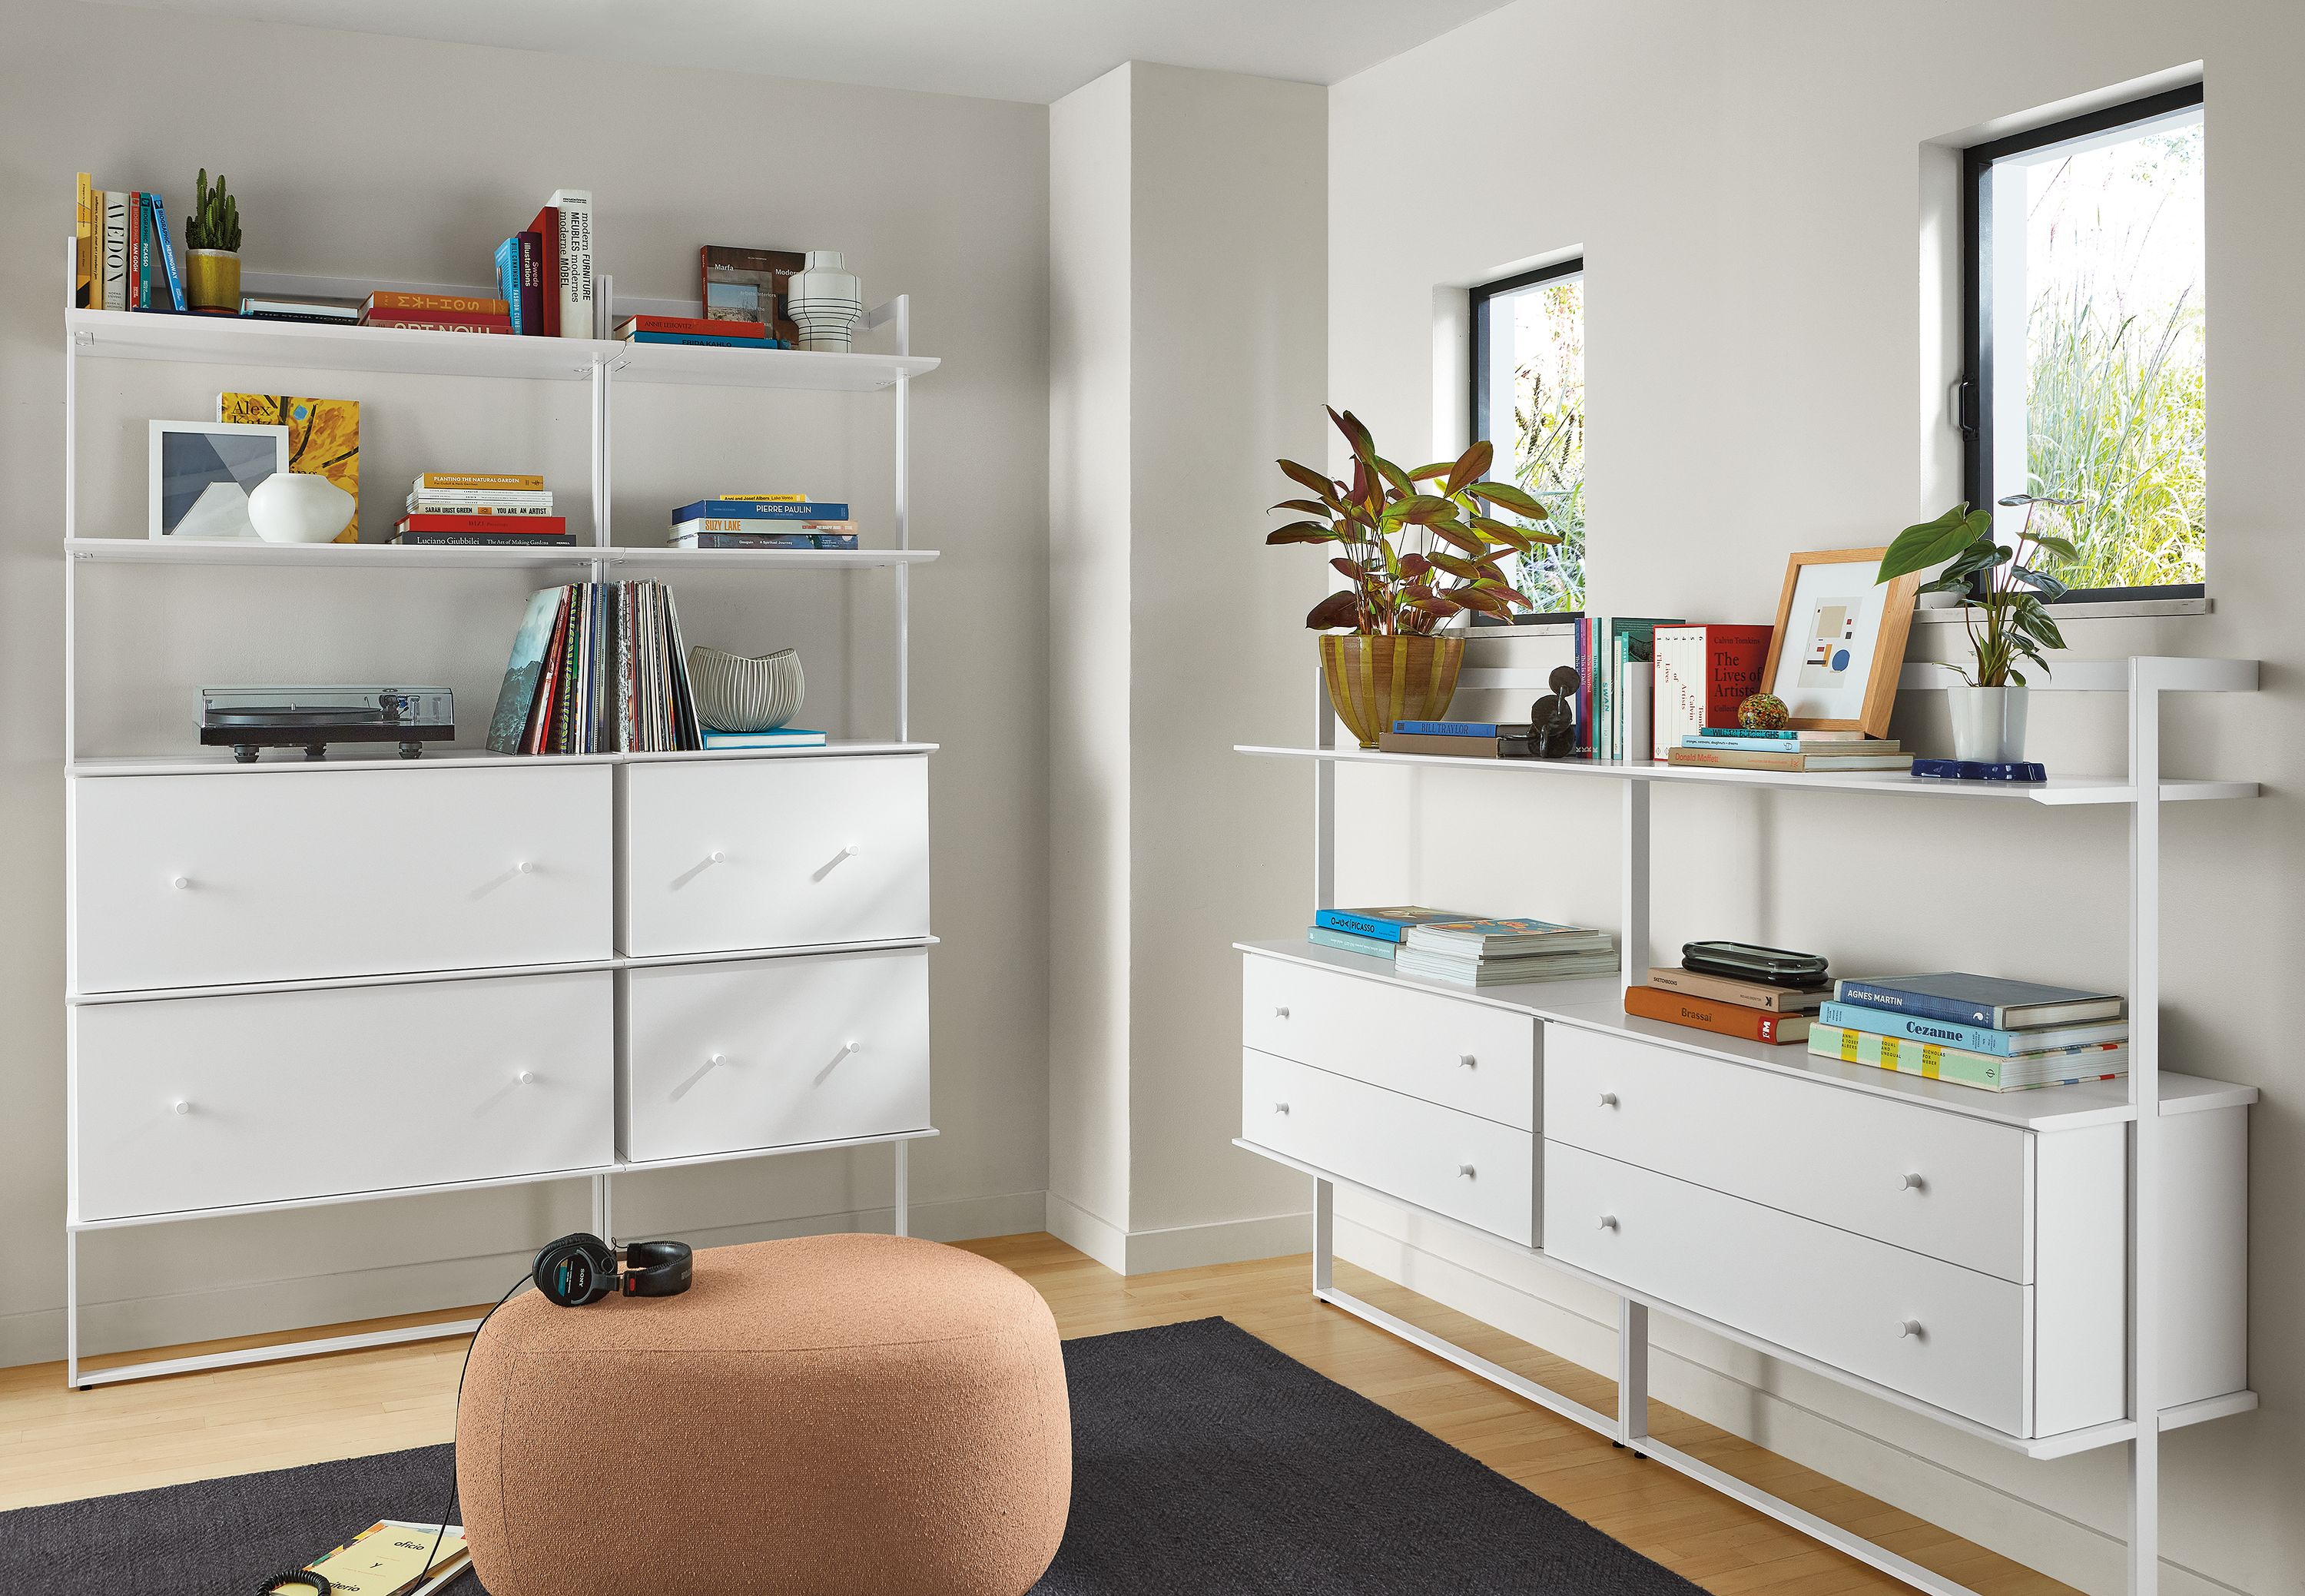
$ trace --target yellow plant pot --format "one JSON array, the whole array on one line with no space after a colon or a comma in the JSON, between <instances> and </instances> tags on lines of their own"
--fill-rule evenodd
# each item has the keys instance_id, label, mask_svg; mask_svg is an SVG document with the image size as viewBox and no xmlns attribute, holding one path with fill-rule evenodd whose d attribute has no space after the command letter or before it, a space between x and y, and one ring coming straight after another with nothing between
<instances>
[{"instance_id":1,"label":"yellow plant pot","mask_svg":"<svg viewBox=\"0 0 2305 1596\"><path fill-rule=\"evenodd\" d=\"M205 249L187 249L185 258L185 286L189 309L227 311L236 314L240 308L240 259L235 252Z\"/></svg>"},{"instance_id":2,"label":"yellow plant pot","mask_svg":"<svg viewBox=\"0 0 2305 1596\"><path fill-rule=\"evenodd\" d=\"M1364 748L1375 748L1379 733L1390 730L1397 720L1442 719L1452 698L1462 661L1464 644L1459 636L1386 636L1324 634L1318 639L1324 679L1336 712Z\"/></svg>"}]
</instances>

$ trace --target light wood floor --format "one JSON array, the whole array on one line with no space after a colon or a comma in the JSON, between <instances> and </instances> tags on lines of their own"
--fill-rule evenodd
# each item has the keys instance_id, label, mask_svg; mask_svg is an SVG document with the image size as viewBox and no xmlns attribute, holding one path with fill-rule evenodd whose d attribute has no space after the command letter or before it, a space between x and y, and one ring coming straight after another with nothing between
<instances>
[{"instance_id":1,"label":"light wood floor","mask_svg":"<svg viewBox=\"0 0 2305 1596\"><path fill-rule=\"evenodd\" d=\"M1303 1256L1124 1278L1045 1234L966 1243L1029 1279L1049 1302L1067 1337L1219 1315L1405 1417L1720 1596L1765 1592L1823 1596L1846 1592L1905 1592L1908 1588L1581 1428L1518 1399L1309 1296L1309 1261ZM448 1440L464 1341L446 1340L70 1392L58 1363L0 1370L0 1509L374 1453ZM1989 1596L2066 1596L2069 1588L1659 1404L1651 1424L1659 1438ZM1610 1382L1341 1262L1340 1286L1595 1407L1614 1408ZM254 1344L255 1338L183 1351Z\"/></svg>"}]
</instances>

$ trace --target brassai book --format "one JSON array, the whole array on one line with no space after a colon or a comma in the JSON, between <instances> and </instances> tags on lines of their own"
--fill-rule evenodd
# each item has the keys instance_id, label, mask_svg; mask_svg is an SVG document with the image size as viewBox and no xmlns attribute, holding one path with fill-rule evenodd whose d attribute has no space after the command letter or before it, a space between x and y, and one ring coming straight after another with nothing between
<instances>
[{"instance_id":1,"label":"brassai book","mask_svg":"<svg viewBox=\"0 0 2305 1596\"><path fill-rule=\"evenodd\" d=\"M1627 1015L1682 1026L1767 1044L1787 1044L1806 1041L1813 1020L1809 1015L1764 1011L1646 986L1628 986L1621 1000Z\"/></svg>"},{"instance_id":2,"label":"brassai book","mask_svg":"<svg viewBox=\"0 0 2305 1596\"><path fill-rule=\"evenodd\" d=\"M1810 987L1781 987L1674 967L1651 967L1647 984L1664 991L1733 1004L1755 1010L1783 1013L1815 1013L1831 997L1832 987L1829 982Z\"/></svg>"},{"instance_id":3,"label":"brassai book","mask_svg":"<svg viewBox=\"0 0 2305 1596\"><path fill-rule=\"evenodd\" d=\"M2125 1004L2122 997L2050 986L1954 972L1836 981L1834 1001L1953 1023L2004 1030L2116 1020L2124 1017Z\"/></svg>"},{"instance_id":4,"label":"brassai book","mask_svg":"<svg viewBox=\"0 0 2305 1596\"><path fill-rule=\"evenodd\" d=\"M1316 912L1315 924L1334 930L1348 932L1390 943L1399 943L1411 926L1438 922L1473 922L1483 917L1464 911L1442 910L1414 906L1400 906L1348 909L1324 909Z\"/></svg>"}]
</instances>

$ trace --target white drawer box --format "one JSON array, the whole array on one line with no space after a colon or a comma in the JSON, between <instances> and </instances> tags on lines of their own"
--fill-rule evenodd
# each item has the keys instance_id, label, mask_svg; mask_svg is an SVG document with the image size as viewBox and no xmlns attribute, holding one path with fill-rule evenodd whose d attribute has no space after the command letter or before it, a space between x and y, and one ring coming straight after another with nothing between
<instances>
[{"instance_id":1,"label":"white drawer box","mask_svg":"<svg viewBox=\"0 0 2305 1596\"><path fill-rule=\"evenodd\" d=\"M1525 1014L1325 969L1254 955L1245 957L1243 973L1243 1046L1524 1130L1535 1130L1536 1020Z\"/></svg>"},{"instance_id":2,"label":"white drawer box","mask_svg":"<svg viewBox=\"0 0 2305 1596\"><path fill-rule=\"evenodd\" d=\"M2033 1281L2028 1131L1572 1026L1549 1023L1544 1033L1544 1134L1552 1139L2018 1283Z\"/></svg>"},{"instance_id":3,"label":"white drawer box","mask_svg":"<svg viewBox=\"0 0 2305 1596\"><path fill-rule=\"evenodd\" d=\"M1526 1245L1535 1245L1536 1139L1532 1133L1253 1050L1243 1050L1243 1138L1313 1166Z\"/></svg>"},{"instance_id":4,"label":"white drawer box","mask_svg":"<svg viewBox=\"0 0 2305 1596\"><path fill-rule=\"evenodd\" d=\"M611 781L604 766L253 771L200 775L76 778L72 783L75 894L74 947L78 990L94 993L605 959L611 952Z\"/></svg>"},{"instance_id":5,"label":"white drawer box","mask_svg":"<svg viewBox=\"0 0 2305 1596\"><path fill-rule=\"evenodd\" d=\"M84 1005L70 1010L76 1081L72 1110L75 1214L84 1220L417 1187L608 1165L613 1156L611 974L596 972Z\"/></svg>"},{"instance_id":6,"label":"white drawer box","mask_svg":"<svg viewBox=\"0 0 2305 1596\"><path fill-rule=\"evenodd\" d=\"M2029 1288L1561 1144L1548 1141L1544 1150L1544 1250L1565 1262L2012 1435L2031 1435L2033 1392ZM2089 1423L2120 1417L2123 1394L2117 1378L2106 1381Z\"/></svg>"},{"instance_id":7,"label":"white drawer box","mask_svg":"<svg viewBox=\"0 0 2305 1596\"><path fill-rule=\"evenodd\" d=\"M645 763L622 767L626 827L620 840L621 951L641 956L921 937L929 934L927 763L924 755L883 755Z\"/></svg>"},{"instance_id":8,"label":"white drawer box","mask_svg":"<svg viewBox=\"0 0 2305 1596\"><path fill-rule=\"evenodd\" d=\"M661 967L625 971L620 1092L624 1156L637 1163L926 1129L931 1120L927 959L925 952L887 952Z\"/></svg>"}]
</instances>

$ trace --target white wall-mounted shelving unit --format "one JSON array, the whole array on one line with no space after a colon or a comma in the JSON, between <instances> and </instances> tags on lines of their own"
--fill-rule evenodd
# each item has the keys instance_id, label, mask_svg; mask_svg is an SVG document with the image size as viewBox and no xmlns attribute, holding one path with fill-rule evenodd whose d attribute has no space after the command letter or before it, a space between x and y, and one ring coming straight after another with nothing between
<instances>
[{"instance_id":1,"label":"white wall-mounted shelving unit","mask_svg":"<svg viewBox=\"0 0 2305 1596\"><path fill-rule=\"evenodd\" d=\"M2139 657L2056 662L2047 688L2127 696L2127 770L2035 784L1961 783L1883 773L1778 773L1623 762L1449 759L1340 747L1326 685L1316 685L1315 738L1309 747L1240 746L1240 754L1308 760L1314 768L1314 908L1337 906L1338 768L1348 764L1495 772L1502 782L1614 781L1621 799L1620 979L1467 990L1405 976L1381 962L1298 942L1238 943L1251 973L1244 1007L1244 1148L1314 1177L1315 1295L1935 1596L1969 1596L1955 1582L1658 1440L1648 1432L1648 1313L1658 1310L2027 1456L2049 1459L2118 1445L2129 1452L2128 1590L2152 1596L2160 1579L2160 1434L2256 1407L2246 1380L2246 1115L2255 1087L2164 1071L2161 1042L2162 822L2165 804L2254 798L2258 783L2165 775L2160 721L2165 695L2257 691L2257 661ZM1995 1095L1627 1016L1620 997L1651 965L1651 791L1662 783L2004 804L2118 807L2128 811L2128 1078ZM1671 1079L1749 1107L1877 1129L1883 1114L1918 1131L1960 1123L2022 1139L2024 1213L1993 1206L1985 1171L1946 1159L1944 1213L2025 1226L2024 1299L2022 1334L1964 1343L1956 1322L1944 1356L1970 1366L1987 1354L2023 1357L2022 1400L1956 1406L1942 1367L1902 1362L1911 1376L1852 1373L1857 1359L1884 1358L1867 1336L1885 1327L1926 1347L1923 1319L1892 1324L1860 1286L1902 1305L1946 1252L1920 1257L1910 1208L1867 1219L1881 1193L1930 1190L1891 1138L1844 1191L1826 1171L1814 1183L1838 1201L1830 1222L1880 1280L1807 1282L1821 1323L1807 1350L1747 1320L1633 1279L1644 1267L1711 1281L1691 1253L1739 1257L1764 1280L1796 1279L1781 1237L1805 1225L1798 1203L1770 1208L1768 1158L1800 1162L1798 1148L1776 1148L1743 1162L1715 1150L1775 1122L1736 1120L1708 1137L1656 1105L1655 1080ZM1334 1192L1340 1184L1523 1253L1620 1298L1617 1412L1591 1409L1353 1296L1334 1285ZM2097 1358L2087 1421L2059 1424L2037 1394L2032 1311L2050 1276L2032 1274L2036 1230L2070 1287L2074 1256L2090 1255L2089 1310L2061 1319L2054 1359ZM1603 1210L1595 1241L1592 1198L1640 1193L1694 1233L1615 1245L1633 1219ZM2069 1149L2094 1145L2093 1199L2054 1237L2045 1216L2080 1188ZM1484 1016L1503 1011L1535 1026L1514 1051L1480 1056ZM1543 691L1545 671L1517 668L1465 671L1459 687ZM1646 1121L1626 1114L1615 1089L1591 1095L1620 1074L1652 1078ZM1518 1092L1505 1123L1476 1082L1501 1064ZM1432 1060L1393 1059L1379 1044L1393 1033L1432 1038ZM1907 665L1904 687L1943 685L1938 669ZM1481 1175L1519 1184L1477 1195ZM1851 1359L1817 1354L1838 1337Z\"/></svg>"},{"instance_id":2,"label":"white wall-mounted shelving unit","mask_svg":"<svg viewBox=\"0 0 2305 1596\"><path fill-rule=\"evenodd\" d=\"M467 1319L185 1358L82 1366L79 1249L84 1235L157 1225L555 1181L589 1181L594 1231L612 1239L614 1177L642 1170L882 1145L894 1149L894 1225L907 1229L909 1142L936 1134L928 1110L926 744L910 738L910 574L937 553L911 545L909 385L940 363L911 353L908 302L901 296L870 312L859 330L886 329L894 354L761 351L344 327L71 308L69 246L64 312L68 1085L67 1383L75 1387L471 1332ZM248 764L194 746L83 753L74 641L81 585L113 565L342 572L321 602L361 603L364 572L533 570L549 581L883 570L892 572L893 734L802 748L516 758L457 747L405 761L364 749ZM81 534L81 363L115 360L589 385L590 539L552 549L201 542ZM855 550L737 550L620 545L612 539L611 430L617 397L665 385L890 395L894 411L891 542ZM399 1054L370 1037L399 1028L407 1067L491 1127L409 1150L378 1171L250 1183L247 1168L277 1164L282 1127L358 1114L368 1085L334 1061L292 1063L272 1037L326 1019L378 1070ZM333 844L347 823L381 836L406 806L445 815L448 840L378 873ZM203 979L172 978L175 949L225 950ZM302 292L357 294L373 285L300 279ZM279 952L283 922L309 932L291 959ZM435 926L464 952L433 958ZM828 1058L785 1054L837 1037Z\"/></svg>"}]
</instances>

